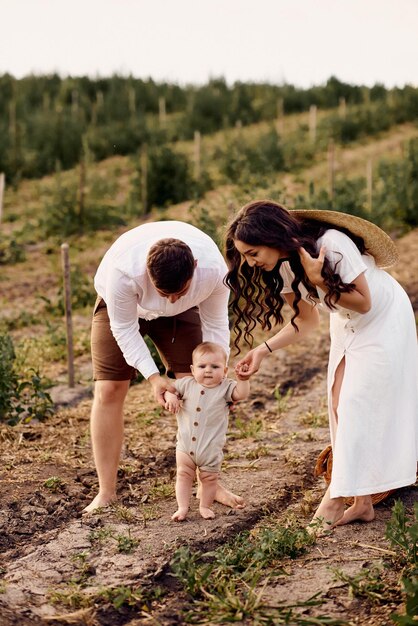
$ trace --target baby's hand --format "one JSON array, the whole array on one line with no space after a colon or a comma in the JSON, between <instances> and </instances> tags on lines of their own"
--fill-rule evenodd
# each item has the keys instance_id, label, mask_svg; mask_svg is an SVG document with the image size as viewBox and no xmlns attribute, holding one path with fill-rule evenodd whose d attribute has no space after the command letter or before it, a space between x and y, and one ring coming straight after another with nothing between
<instances>
[{"instance_id":1,"label":"baby's hand","mask_svg":"<svg viewBox=\"0 0 418 626\"><path fill-rule=\"evenodd\" d=\"M164 408L170 412L172 413L176 413L179 411L180 405L180 401L178 397L174 394L168 391L167 390L164 394L165 403Z\"/></svg>"},{"instance_id":2,"label":"baby's hand","mask_svg":"<svg viewBox=\"0 0 418 626\"><path fill-rule=\"evenodd\" d=\"M248 373L249 367L248 365L244 363L245 364L239 364L235 367L235 371L236 377L239 380L248 380L249 376Z\"/></svg>"}]
</instances>

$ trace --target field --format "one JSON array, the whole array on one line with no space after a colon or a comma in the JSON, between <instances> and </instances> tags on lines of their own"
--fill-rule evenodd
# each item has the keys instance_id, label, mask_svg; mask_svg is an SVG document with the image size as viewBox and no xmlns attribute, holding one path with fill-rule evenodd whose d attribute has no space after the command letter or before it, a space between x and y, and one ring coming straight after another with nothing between
<instances>
[{"instance_id":1,"label":"field","mask_svg":"<svg viewBox=\"0 0 418 626\"><path fill-rule=\"evenodd\" d=\"M1 266L1 320L14 342L21 375L28 377L32 368L52 386L46 388L54 400L54 414L43 420L0 426L2 452L0 530L0 623L5 626L28 626L44 624L116 625L227 624L352 624L378 626L393 624L392 613L405 613L405 598L401 579L409 567L386 531L398 498L409 520L413 518L418 486L402 489L377 506L375 522L341 527L313 543L304 530L321 498L325 481L312 475L317 455L329 443L325 399L325 383L328 343L327 319L323 315L320 331L303 344L271 355L252 383L251 396L232 413L222 477L226 486L246 499L243 511L215 505L216 519L207 521L199 517L195 498L187 521L178 525L169 519L175 508L175 419L154 404L146 383L133 384L126 403L126 435L119 473L119 503L87 517L80 512L96 493L97 483L91 456L89 426L92 390L88 337L93 294L91 280L100 257L117 235L139 221L131 215L128 224L70 236L70 255L75 273L74 291L81 302L74 312L76 387L68 390L64 322L59 305L62 298L59 238L39 238L34 221L42 206L42 198L53 188L56 178L51 176L6 190L3 230L25 252L19 260ZM205 219L210 226L223 222L243 201L260 195L281 199L292 205L313 180L318 187L327 183L329 165L324 154L312 166L244 186L220 184L197 201L181 203L152 211L146 219ZM404 143L418 136L415 126L404 123L368 141L356 142L338 151L338 176L362 174L369 158L402 157ZM391 233L396 237L401 261L390 271L406 289L418 313L418 229L396 228ZM121 205L125 202L132 170L127 158L114 157L94 165L94 175L104 181L114 180L112 194ZM78 171L60 173L64 180L78 180Z\"/></svg>"}]
</instances>

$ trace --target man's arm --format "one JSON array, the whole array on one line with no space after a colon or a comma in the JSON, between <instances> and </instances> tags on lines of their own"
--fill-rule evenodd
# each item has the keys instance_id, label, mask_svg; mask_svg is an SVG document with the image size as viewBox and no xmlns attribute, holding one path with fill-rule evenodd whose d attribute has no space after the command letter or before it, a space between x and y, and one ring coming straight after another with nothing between
<instances>
[{"instance_id":1,"label":"man's arm","mask_svg":"<svg viewBox=\"0 0 418 626\"><path fill-rule=\"evenodd\" d=\"M229 356L230 332L229 327L228 310L229 290L223 283L223 277L219 276L217 283L210 296L198 305L202 326L202 333L203 341L210 341L221 345Z\"/></svg>"}]
</instances>

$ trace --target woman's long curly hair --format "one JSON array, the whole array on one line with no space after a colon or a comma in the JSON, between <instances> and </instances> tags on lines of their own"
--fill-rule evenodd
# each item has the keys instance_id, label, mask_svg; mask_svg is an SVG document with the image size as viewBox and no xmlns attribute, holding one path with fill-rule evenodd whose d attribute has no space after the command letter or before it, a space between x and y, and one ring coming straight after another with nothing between
<instances>
[{"instance_id":1,"label":"woman's long curly hair","mask_svg":"<svg viewBox=\"0 0 418 626\"><path fill-rule=\"evenodd\" d=\"M300 284L307 288L308 298L314 302L318 297L316 287L309 282L300 260L298 250L302 245L312 257L318 257L317 240L330 228L339 230L349 236L362 254L366 252L364 240L343 227L336 226L329 223L311 219L300 219L277 203L268 200L251 202L243 207L227 228L225 244L226 259L229 270L223 282L232 290L231 306L234 316L235 346L239 354L241 337L251 348L253 344L253 330L258 322L262 329L271 330L273 325L283 323L282 309L284 302L281 292L283 288L283 279L280 274L280 265L287 260L295 277L291 284L294 295L292 325L298 330L296 320L300 312L299 305L301 298ZM265 271L256 266L252 267L243 259L233 243L236 239L250 245L265 246L279 250L286 255L286 259L280 259L272 271ZM327 290L325 302L332 309L342 294L353 291L356 286L343 282L337 271L338 261L334 268L325 257L322 274Z\"/></svg>"}]
</instances>

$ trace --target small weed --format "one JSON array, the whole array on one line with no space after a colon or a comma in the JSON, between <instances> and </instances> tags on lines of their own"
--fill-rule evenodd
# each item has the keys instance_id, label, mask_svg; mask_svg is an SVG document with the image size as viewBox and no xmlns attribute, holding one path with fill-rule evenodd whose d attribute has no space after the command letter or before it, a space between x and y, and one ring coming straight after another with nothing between
<instances>
[{"instance_id":1,"label":"small weed","mask_svg":"<svg viewBox=\"0 0 418 626\"><path fill-rule=\"evenodd\" d=\"M307 426L314 428L325 427L328 425L328 413L324 411L325 412L318 412L308 411L301 419L302 423Z\"/></svg>"},{"instance_id":2,"label":"small weed","mask_svg":"<svg viewBox=\"0 0 418 626\"><path fill-rule=\"evenodd\" d=\"M135 519L135 515L133 511L125 506L121 505L115 505L113 508L116 517L120 520L129 523L134 521Z\"/></svg>"},{"instance_id":3,"label":"small weed","mask_svg":"<svg viewBox=\"0 0 418 626\"><path fill-rule=\"evenodd\" d=\"M128 530L128 535L119 534L115 536L117 543L118 552L128 554L133 552L135 548L139 545L139 540L132 538L131 535L130 530Z\"/></svg>"},{"instance_id":4,"label":"small weed","mask_svg":"<svg viewBox=\"0 0 418 626\"><path fill-rule=\"evenodd\" d=\"M258 445L255 449L251 450L248 451L245 455L246 458L251 460L252 459L256 459L264 456L268 456L270 452L269 451L268 447L264 445Z\"/></svg>"},{"instance_id":5,"label":"small weed","mask_svg":"<svg viewBox=\"0 0 418 626\"><path fill-rule=\"evenodd\" d=\"M78 570L77 575L70 581L81 587L85 586L86 583L89 578L95 575L96 571L94 567L89 563L88 559L90 555L87 551L83 551L73 555L72 560L75 564Z\"/></svg>"},{"instance_id":6,"label":"small weed","mask_svg":"<svg viewBox=\"0 0 418 626\"><path fill-rule=\"evenodd\" d=\"M60 477L56 476L52 476L44 481L43 485L48 489L53 492L57 492L61 491L65 484L65 482Z\"/></svg>"},{"instance_id":7,"label":"small weed","mask_svg":"<svg viewBox=\"0 0 418 626\"><path fill-rule=\"evenodd\" d=\"M292 390L289 388L284 395L281 393L278 385L274 390L274 396L276 400L276 407L279 417L281 417L288 407L288 402L292 394Z\"/></svg>"},{"instance_id":8,"label":"small weed","mask_svg":"<svg viewBox=\"0 0 418 626\"><path fill-rule=\"evenodd\" d=\"M88 607L92 605L94 600L95 599L83 592L81 586L76 583L72 582L68 584L67 589L50 591L47 596L49 602L54 605L61 605L75 610Z\"/></svg>"},{"instance_id":9,"label":"small weed","mask_svg":"<svg viewBox=\"0 0 418 626\"><path fill-rule=\"evenodd\" d=\"M149 496L155 498L171 498L175 493L175 487L173 483L162 482L158 480L150 487L149 492Z\"/></svg>"},{"instance_id":10,"label":"small weed","mask_svg":"<svg viewBox=\"0 0 418 626\"><path fill-rule=\"evenodd\" d=\"M260 434L262 430L264 425L262 420L251 420L245 421L241 418L237 417L234 422L234 426L238 433L234 432L234 439L245 439L249 438L256 439Z\"/></svg>"},{"instance_id":11,"label":"small weed","mask_svg":"<svg viewBox=\"0 0 418 626\"><path fill-rule=\"evenodd\" d=\"M164 595L164 591L159 587L154 587L150 589L135 587L119 586L121 587L110 588L106 588L101 591L99 595L99 598L113 605L116 610L126 607L132 608L139 607L143 610L149 610L153 602L160 599Z\"/></svg>"},{"instance_id":12,"label":"small weed","mask_svg":"<svg viewBox=\"0 0 418 626\"><path fill-rule=\"evenodd\" d=\"M112 538L114 535L114 530L110 527L102 527L104 528L99 528L91 531L88 538L91 543L97 543L102 544L108 539Z\"/></svg>"},{"instance_id":13,"label":"small weed","mask_svg":"<svg viewBox=\"0 0 418 626\"><path fill-rule=\"evenodd\" d=\"M338 569L332 570L337 580L340 580L348 585L350 600L354 597L362 598L366 598L374 604L382 604L394 601L399 600L399 592L390 592L387 585L382 577L382 568L376 567L370 569L365 569L356 575L351 576Z\"/></svg>"}]
</instances>

